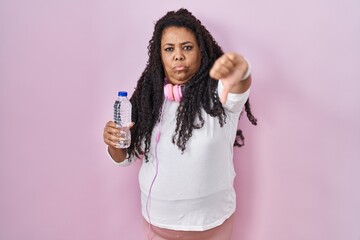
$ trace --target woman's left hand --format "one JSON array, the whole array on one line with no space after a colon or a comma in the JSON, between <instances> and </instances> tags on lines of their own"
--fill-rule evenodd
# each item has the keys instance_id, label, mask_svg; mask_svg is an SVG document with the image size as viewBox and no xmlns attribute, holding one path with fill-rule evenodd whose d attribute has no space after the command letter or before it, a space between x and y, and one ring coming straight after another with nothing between
<instances>
[{"instance_id":1,"label":"woman's left hand","mask_svg":"<svg viewBox=\"0 0 360 240\"><path fill-rule=\"evenodd\" d=\"M213 66L210 71L210 77L216 80L221 80L224 88L220 97L220 101L224 104L226 101L228 93L242 93L246 91L250 87L251 81L251 75L245 79L243 78L249 66L247 61L240 55L236 53L226 53L216 60Z\"/></svg>"}]
</instances>

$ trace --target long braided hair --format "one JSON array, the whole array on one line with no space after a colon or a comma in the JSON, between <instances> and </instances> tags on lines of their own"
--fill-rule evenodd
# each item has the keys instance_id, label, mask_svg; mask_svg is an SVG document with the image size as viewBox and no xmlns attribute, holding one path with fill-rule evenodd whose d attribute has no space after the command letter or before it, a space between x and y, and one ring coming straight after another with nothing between
<instances>
[{"instance_id":1,"label":"long braided hair","mask_svg":"<svg viewBox=\"0 0 360 240\"><path fill-rule=\"evenodd\" d=\"M204 124L204 120L201 114L201 109L212 116L218 118L221 127L225 124L226 116L223 108L218 96L217 89L218 82L210 78L209 72L214 63L223 53L220 47L209 32L193 14L184 8L177 11L171 11L157 21L155 25L153 34L148 46L148 53L149 57L146 67L137 83L135 90L130 100L132 104L132 119L135 123L135 127L131 128L132 141L128 151L130 157L134 155L138 157L144 154L146 162L148 159L148 154L150 149L151 135L154 127L160 118L162 105L164 101L164 93L163 93L165 73L162 65L161 54L161 39L163 31L169 26L184 27L192 31L195 36L200 49L201 63L198 72L186 83L186 90L177 110L176 119L176 128L172 140L182 152L186 149L186 143L191 138L193 130L202 128ZM248 118L252 124L256 125L257 121L251 112L249 101L245 102L245 109ZM237 138L234 143L235 147L244 145L244 138L241 130L237 130Z\"/></svg>"}]
</instances>

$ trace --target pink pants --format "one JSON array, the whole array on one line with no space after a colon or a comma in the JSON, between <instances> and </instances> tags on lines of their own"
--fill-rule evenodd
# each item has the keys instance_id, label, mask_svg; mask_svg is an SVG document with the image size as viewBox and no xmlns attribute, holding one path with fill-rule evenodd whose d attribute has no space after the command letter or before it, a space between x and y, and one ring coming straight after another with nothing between
<instances>
[{"instance_id":1,"label":"pink pants","mask_svg":"<svg viewBox=\"0 0 360 240\"><path fill-rule=\"evenodd\" d=\"M172 230L161 228L151 225L149 232L149 224L144 218L143 223L145 231L145 239L148 240L231 240L231 237L233 228L234 216L229 217L223 224L217 227L204 231L182 231Z\"/></svg>"}]
</instances>

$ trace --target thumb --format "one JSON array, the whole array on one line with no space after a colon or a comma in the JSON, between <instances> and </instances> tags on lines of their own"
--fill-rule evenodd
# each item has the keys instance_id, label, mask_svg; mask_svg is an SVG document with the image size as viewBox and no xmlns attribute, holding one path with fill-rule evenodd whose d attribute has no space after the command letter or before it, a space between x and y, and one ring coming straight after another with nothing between
<instances>
[{"instance_id":1,"label":"thumb","mask_svg":"<svg viewBox=\"0 0 360 240\"><path fill-rule=\"evenodd\" d=\"M131 122L127 124L126 127L131 128L136 124L133 122Z\"/></svg>"},{"instance_id":2,"label":"thumb","mask_svg":"<svg viewBox=\"0 0 360 240\"><path fill-rule=\"evenodd\" d=\"M230 92L228 88L224 87L222 90L220 98L220 102L223 104L225 104L227 100L228 93Z\"/></svg>"}]
</instances>

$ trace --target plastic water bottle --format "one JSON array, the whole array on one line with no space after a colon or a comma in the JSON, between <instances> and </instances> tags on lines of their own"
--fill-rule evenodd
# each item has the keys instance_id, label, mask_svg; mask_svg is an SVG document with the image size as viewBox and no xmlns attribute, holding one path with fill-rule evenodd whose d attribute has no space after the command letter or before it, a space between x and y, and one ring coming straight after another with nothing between
<instances>
[{"instance_id":1,"label":"plastic water bottle","mask_svg":"<svg viewBox=\"0 0 360 240\"><path fill-rule=\"evenodd\" d=\"M132 121L131 116L132 108L131 103L127 97L127 92L123 91L119 91L121 92L118 92L118 99L115 101L114 106L114 122L119 125L120 125L121 128L120 133L120 140L117 147L120 148L127 148L130 146L131 140L131 134L130 130L128 126L131 122Z\"/></svg>"}]
</instances>

